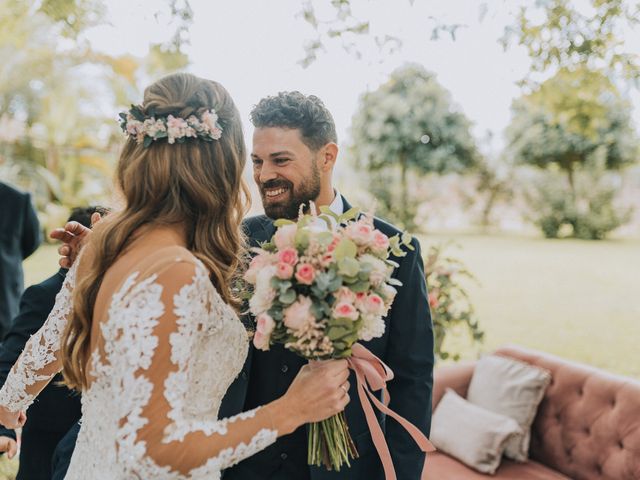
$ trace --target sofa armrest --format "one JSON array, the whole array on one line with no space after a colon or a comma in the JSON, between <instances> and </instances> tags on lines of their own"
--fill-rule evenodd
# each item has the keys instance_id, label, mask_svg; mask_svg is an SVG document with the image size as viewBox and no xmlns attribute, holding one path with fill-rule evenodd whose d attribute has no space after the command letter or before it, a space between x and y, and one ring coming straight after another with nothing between
<instances>
[{"instance_id":1,"label":"sofa armrest","mask_svg":"<svg viewBox=\"0 0 640 480\"><path fill-rule=\"evenodd\" d=\"M475 368L475 362L461 362L461 363L439 367L434 370L434 385L432 401L432 406L434 410L445 392L447 388L451 388L462 397L466 397L469 384Z\"/></svg>"}]
</instances>

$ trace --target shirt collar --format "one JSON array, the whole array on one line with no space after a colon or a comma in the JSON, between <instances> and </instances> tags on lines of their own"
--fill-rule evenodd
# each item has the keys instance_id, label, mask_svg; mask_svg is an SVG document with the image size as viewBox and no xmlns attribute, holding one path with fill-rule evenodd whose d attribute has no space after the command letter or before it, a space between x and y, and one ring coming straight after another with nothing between
<instances>
[{"instance_id":1,"label":"shirt collar","mask_svg":"<svg viewBox=\"0 0 640 480\"><path fill-rule=\"evenodd\" d=\"M335 197L331 204L329 205L329 209L334 213L338 215L340 215L344 213L344 203L342 197L340 193L337 189L334 189Z\"/></svg>"}]
</instances>

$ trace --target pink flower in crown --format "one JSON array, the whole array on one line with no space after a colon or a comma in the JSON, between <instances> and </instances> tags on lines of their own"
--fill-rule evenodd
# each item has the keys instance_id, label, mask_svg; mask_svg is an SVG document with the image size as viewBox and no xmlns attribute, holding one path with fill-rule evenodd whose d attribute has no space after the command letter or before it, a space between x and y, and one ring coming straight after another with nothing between
<instances>
[{"instance_id":1,"label":"pink flower in crown","mask_svg":"<svg viewBox=\"0 0 640 480\"><path fill-rule=\"evenodd\" d=\"M372 242L373 238L373 228L368 224L363 221L358 221L347 226L346 231L347 236L359 246L364 246L368 245Z\"/></svg>"},{"instance_id":2,"label":"pink flower in crown","mask_svg":"<svg viewBox=\"0 0 640 480\"><path fill-rule=\"evenodd\" d=\"M295 247L295 238L297 231L297 224L288 224L283 226L279 227L274 236L273 240L276 246L280 251L288 247Z\"/></svg>"},{"instance_id":3,"label":"pink flower in crown","mask_svg":"<svg viewBox=\"0 0 640 480\"><path fill-rule=\"evenodd\" d=\"M184 119L175 117L168 115L167 120L167 125L168 143L173 144L176 138L182 138L185 133L185 128L187 127L187 123Z\"/></svg>"},{"instance_id":4,"label":"pink flower in crown","mask_svg":"<svg viewBox=\"0 0 640 480\"><path fill-rule=\"evenodd\" d=\"M383 299L379 295L375 294L371 294L366 297L364 303L364 307L367 313L378 315L385 315L386 309Z\"/></svg>"},{"instance_id":5,"label":"pink flower in crown","mask_svg":"<svg viewBox=\"0 0 640 480\"><path fill-rule=\"evenodd\" d=\"M360 315L358 311L352 303L344 302L338 302L333 309L333 316L336 318L346 318L354 321L358 319Z\"/></svg>"},{"instance_id":6,"label":"pink flower in crown","mask_svg":"<svg viewBox=\"0 0 640 480\"><path fill-rule=\"evenodd\" d=\"M298 255L296 249L290 247L286 247L277 254L279 262L288 264L294 267L298 261Z\"/></svg>"},{"instance_id":7,"label":"pink flower in crown","mask_svg":"<svg viewBox=\"0 0 640 480\"><path fill-rule=\"evenodd\" d=\"M344 302L352 304L356 303L356 294L352 290L347 287L342 286L334 294L337 302Z\"/></svg>"},{"instance_id":8,"label":"pink flower in crown","mask_svg":"<svg viewBox=\"0 0 640 480\"><path fill-rule=\"evenodd\" d=\"M312 302L310 298L299 295L297 301L292 304L284 310L284 324L286 327L295 331L299 331L314 321L315 319L311 311Z\"/></svg>"},{"instance_id":9,"label":"pink flower in crown","mask_svg":"<svg viewBox=\"0 0 640 480\"><path fill-rule=\"evenodd\" d=\"M383 253L389 248L390 244L388 237L379 230L374 230L373 237L372 248L377 252Z\"/></svg>"},{"instance_id":10,"label":"pink flower in crown","mask_svg":"<svg viewBox=\"0 0 640 480\"><path fill-rule=\"evenodd\" d=\"M311 285L315 277L315 273L316 273L314 268L311 264L307 263L302 263L297 266L295 277L300 283L307 285Z\"/></svg>"},{"instance_id":11,"label":"pink flower in crown","mask_svg":"<svg viewBox=\"0 0 640 480\"><path fill-rule=\"evenodd\" d=\"M282 263L282 262L277 265L277 267L276 276L282 280L286 280L290 279L293 275L294 270L293 266L287 263Z\"/></svg>"}]
</instances>

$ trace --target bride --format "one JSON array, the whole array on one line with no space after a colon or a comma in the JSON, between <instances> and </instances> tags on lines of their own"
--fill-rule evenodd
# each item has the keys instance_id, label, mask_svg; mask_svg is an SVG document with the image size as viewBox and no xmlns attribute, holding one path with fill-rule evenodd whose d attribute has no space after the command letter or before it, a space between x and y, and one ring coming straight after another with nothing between
<instances>
[{"instance_id":1,"label":"bride","mask_svg":"<svg viewBox=\"0 0 640 480\"><path fill-rule=\"evenodd\" d=\"M146 89L143 104L123 116L122 126L129 135L117 165L117 184L125 199L125 208L100 222L69 274L45 325L30 340L0 391L0 422L11 429L24 424L24 412L55 374L62 370L68 385L82 392L82 425L66 479L148 479L219 478L220 471L272 444L278 436L289 434L304 423L320 421L342 411L348 402L347 361L318 362L303 368L285 395L271 403L228 419L218 419L217 415L223 395L244 364L249 338L237 315L238 303L230 287L244 251L240 223L246 210L247 192L242 176L246 154L239 114L229 94L220 84L187 74L175 74L162 79Z\"/></svg>"}]
</instances>

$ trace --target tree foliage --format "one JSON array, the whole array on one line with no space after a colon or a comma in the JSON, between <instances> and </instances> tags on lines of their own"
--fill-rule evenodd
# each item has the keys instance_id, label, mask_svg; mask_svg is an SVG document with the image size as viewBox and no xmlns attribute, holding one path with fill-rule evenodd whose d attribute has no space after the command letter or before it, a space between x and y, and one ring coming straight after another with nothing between
<instances>
[{"instance_id":1,"label":"tree foliage","mask_svg":"<svg viewBox=\"0 0 640 480\"><path fill-rule=\"evenodd\" d=\"M623 98L616 87L603 73L582 68L574 70L562 70L545 82L534 92L513 103L513 120L507 130L508 151L515 161L543 168L554 165L568 174L569 185L573 186L573 172L582 166L596 153L604 158L606 168L617 169L636 160L638 152L637 136L631 121L631 104Z\"/></svg>"},{"instance_id":2,"label":"tree foliage","mask_svg":"<svg viewBox=\"0 0 640 480\"><path fill-rule=\"evenodd\" d=\"M408 228L414 227L409 196L408 174L462 172L477 164L478 156L475 143L470 131L470 123L463 114L454 108L450 94L437 81L434 75L415 65L408 65L395 71L387 82L376 90L363 95L352 123L353 145L351 151L356 168L370 173L370 184L383 204L383 213L391 216Z\"/></svg>"},{"instance_id":3,"label":"tree foliage","mask_svg":"<svg viewBox=\"0 0 640 480\"><path fill-rule=\"evenodd\" d=\"M180 46L187 39L182 32L177 40L175 35L162 45L151 45L146 59L128 55L112 56L93 50L84 35L86 29L106 22L104 3L94 0L69 1L65 0L5 0L0 5L0 95L0 122L13 127L0 132L0 165L4 179L17 183L35 193L36 203L46 223L48 213L55 211L64 217L64 211L51 205L69 206L103 201L107 197L112 168L120 139L114 111L140 99L142 85L152 78L185 67L188 61ZM156 4L157 10L165 9L179 17L177 32L189 21L189 4L172 0L165 4Z\"/></svg>"}]
</instances>

